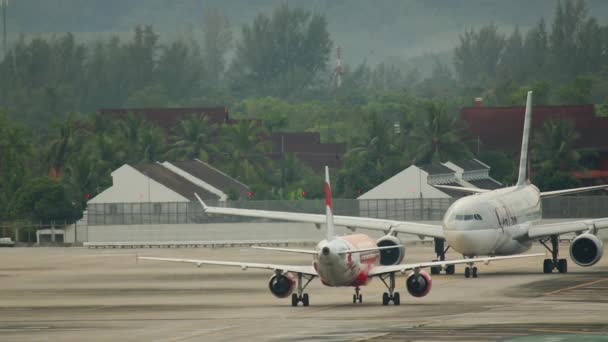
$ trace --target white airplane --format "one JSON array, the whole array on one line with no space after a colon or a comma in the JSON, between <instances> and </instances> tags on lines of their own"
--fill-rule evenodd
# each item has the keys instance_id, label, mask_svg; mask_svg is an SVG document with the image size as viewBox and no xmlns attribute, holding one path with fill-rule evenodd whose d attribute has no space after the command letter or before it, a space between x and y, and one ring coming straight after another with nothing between
<instances>
[{"instance_id":1,"label":"white airplane","mask_svg":"<svg viewBox=\"0 0 608 342\"><path fill-rule=\"evenodd\" d=\"M475 194L456 200L445 213L442 225L432 225L393 220L344 216L334 216L335 224L348 227L352 230L358 228L385 231L386 236L377 241L377 247L396 246L401 243L396 237L398 233L417 235L421 238L430 237L435 239L435 251L440 261L445 260L445 254L450 248L468 258L480 256L503 256L520 254L530 249L533 242L538 241L551 252L551 259L545 259L543 265L543 273L550 273L556 268L561 273L567 272L567 259L558 259L559 253L558 237L563 234L577 233L570 246L570 256L575 263L581 266L591 266L599 261L603 253L603 243L596 235L599 229L608 228L608 218L592 219L549 224L539 224L542 217L541 199L549 197L608 188L608 185L586 187L554 191L542 192L530 182L528 172L528 145L532 115L532 92L528 92L526 107L520 159L518 180L515 186L490 191L482 189L446 186L435 187ZM314 223L318 227L325 220L324 215L214 207L204 206L206 213L232 215ZM391 250L381 250L382 265L399 263L404 256ZM443 269L448 274L453 274L456 268L451 264L431 266L431 274L438 274ZM464 270L465 277L477 277L477 270L472 259ZM444 249L446 242L448 247Z\"/></svg>"},{"instance_id":2,"label":"white airplane","mask_svg":"<svg viewBox=\"0 0 608 342\"><path fill-rule=\"evenodd\" d=\"M394 236L386 236L377 241L364 234L356 234L336 237L332 209L332 197L327 166L325 170L326 176L325 190L326 196L326 209L325 222L327 226L327 238L318 243L315 250L264 247L256 246L252 248L294 253L309 254L314 258L311 266L286 265L242 262L151 257L137 257L141 259L174 262L191 263L197 266L206 265L237 266L245 270L251 268L272 270L274 274L270 278L268 286L271 293L278 298L286 298L291 294L292 306L297 306L300 301L305 306L309 306L309 295L303 291L316 276L327 286L345 286L354 287L353 303L363 303L359 287L366 285L374 277L380 278L389 291L383 293L382 304L387 305L392 301L394 305L400 305L400 293L395 291L395 274L411 271L406 281L407 291L414 297L424 297L431 291L432 281L430 275L421 269L436 266L445 267L463 263L492 261L517 258L542 256L544 254L535 254L442 261L407 264L400 264L404 256L405 248ZM204 208L208 208L202 200L195 194ZM293 293L296 288L297 294Z\"/></svg>"}]
</instances>

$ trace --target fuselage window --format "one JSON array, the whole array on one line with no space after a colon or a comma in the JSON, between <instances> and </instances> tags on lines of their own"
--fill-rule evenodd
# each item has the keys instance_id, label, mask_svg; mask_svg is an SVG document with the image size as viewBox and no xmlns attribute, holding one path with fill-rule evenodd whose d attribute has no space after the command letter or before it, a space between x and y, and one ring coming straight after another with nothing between
<instances>
[{"instance_id":1,"label":"fuselage window","mask_svg":"<svg viewBox=\"0 0 608 342\"><path fill-rule=\"evenodd\" d=\"M475 216L474 214L475 220L480 220L481 222L482 218L479 214L475 214Z\"/></svg>"}]
</instances>

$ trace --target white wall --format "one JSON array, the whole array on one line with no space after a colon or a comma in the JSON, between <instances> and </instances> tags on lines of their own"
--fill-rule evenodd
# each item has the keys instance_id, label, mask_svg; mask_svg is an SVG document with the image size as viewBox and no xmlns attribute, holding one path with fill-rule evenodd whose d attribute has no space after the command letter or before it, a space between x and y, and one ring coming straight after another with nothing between
<instances>
[{"instance_id":1,"label":"white wall","mask_svg":"<svg viewBox=\"0 0 608 342\"><path fill-rule=\"evenodd\" d=\"M143 174L129 165L125 164L112 173L113 185L89 201L87 203L128 203L153 202L189 202L189 200Z\"/></svg>"},{"instance_id":2,"label":"white wall","mask_svg":"<svg viewBox=\"0 0 608 342\"><path fill-rule=\"evenodd\" d=\"M357 198L361 200L370 199L415 199L420 198L421 191L423 198L451 198L448 195L427 184L428 173L420 169L416 166L412 165L361 196Z\"/></svg>"}]
</instances>

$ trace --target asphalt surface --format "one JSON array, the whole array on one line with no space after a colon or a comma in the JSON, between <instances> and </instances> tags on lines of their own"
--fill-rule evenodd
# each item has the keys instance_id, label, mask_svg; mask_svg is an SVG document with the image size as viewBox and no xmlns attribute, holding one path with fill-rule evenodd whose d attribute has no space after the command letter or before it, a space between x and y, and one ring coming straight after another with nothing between
<instances>
[{"instance_id":1,"label":"asphalt surface","mask_svg":"<svg viewBox=\"0 0 608 342\"><path fill-rule=\"evenodd\" d=\"M277 299L270 294L267 285L270 273L265 271L209 266L198 269L191 265L135 260L135 255L285 263L308 265L310 257L244 248L104 250L77 248L2 248L0 252L0 341L240 341L489 341L502 340L525 341L608 341L608 258L603 258L595 267L581 268L569 261L569 274L542 274L542 257L478 265L480 278L464 279L462 266L457 266L456 274L434 276L432 292L424 298L410 297L404 287L405 276L400 276L397 281L402 304L398 306L381 306L384 285L378 279L362 289L364 304L352 304L352 288L327 288L315 279L306 291L310 296L311 307L291 307L289 299ZM433 247L417 245L407 248L407 262L426 261L433 258ZM530 252L543 252L542 247L537 246ZM563 255L567 254L567 246L562 246ZM453 259L459 255L447 254Z\"/></svg>"}]
</instances>

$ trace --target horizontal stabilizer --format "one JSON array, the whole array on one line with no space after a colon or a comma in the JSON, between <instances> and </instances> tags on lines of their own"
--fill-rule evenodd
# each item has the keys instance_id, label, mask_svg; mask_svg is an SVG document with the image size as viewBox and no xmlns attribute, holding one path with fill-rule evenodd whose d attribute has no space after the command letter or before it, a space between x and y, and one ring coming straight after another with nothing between
<instances>
[{"instance_id":1,"label":"horizontal stabilizer","mask_svg":"<svg viewBox=\"0 0 608 342\"><path fill-rule=\"evenodd\" d=\"M561 190L542 192L540 194L541 198L545 198L557 196L577 193L597 190L608 189L608 184L603 185L586 187L575 188L562 190Z\"/></svg>"},{"instance_id":2,"label":"horizontal stabilizer","mask_svg":"<svg viewBox=\"0 0 608 342\"><path fill-rule=\"evenodd\" d=\"M349 250L338 253L339 254L346 254L361 253L375 251L383 250L388 249L399 248L404 246L400 245L396 245L394 246L387 246L364 249L350 250Z\"/></svg>"},{"instance_id":3,"label":"horizontal stabilizer","mask_svg":"<svg viewBox=\"0 0 608 342\"><path fill-rule=\"evenodd\" d=\"M439 189L452 190L457 191L465 193L484 193L490 191L485 189L476 188L462 187L458 186L438 185L434 185L432 186Z\"/></svg>"},{"instance_id":4,"label":"horizontal stabilizer","mask_svg":"<svg viewBox=\"0 0 608 342\"><path fill-rule=\"evenodd\" d=\"M308 254L317 255L319 252L315 250L292 249L288 248L280 248L270 247L256 246L252 246L250 247L254 249L267 250L276 251L292 253L304 254Z\"/></svg>"}]
</instances>

